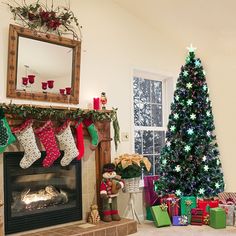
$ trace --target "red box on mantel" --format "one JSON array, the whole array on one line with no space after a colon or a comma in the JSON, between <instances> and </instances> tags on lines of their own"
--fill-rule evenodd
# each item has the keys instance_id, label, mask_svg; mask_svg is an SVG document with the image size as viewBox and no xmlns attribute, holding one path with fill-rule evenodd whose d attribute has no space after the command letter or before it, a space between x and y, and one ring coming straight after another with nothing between
<instances>
[{"instance_id":1,"label":"red box on mantel","mask_svg":"<svg viewBox=\"0 0 236 236\"><path fill-rule=\"evenodd\" d=\"M203 210L203 214L208 213L209 213L210 209L208 208L215 208L219 206L219 202L218 198L217 200L208 200L208 199L206 200L198 199L197 204L198 208L201 208Z\"/></svg>"}]
</instances>

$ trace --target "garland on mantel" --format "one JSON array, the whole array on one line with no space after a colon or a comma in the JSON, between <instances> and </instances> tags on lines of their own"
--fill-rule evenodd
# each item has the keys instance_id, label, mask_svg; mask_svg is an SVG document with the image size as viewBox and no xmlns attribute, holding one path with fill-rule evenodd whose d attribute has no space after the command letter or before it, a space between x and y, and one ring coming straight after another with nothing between
<instances>
[{"instance_id":1,"label":"garland on mantel","mask_svg":"<svg viewBox=\"0 0 236 236\"><path fill-rule=\"evenodd\" d=\"M12 115L21 118L25 119L26 118L30 118L40 120L48 119L59 120L63 120L66 118L64 117L74 120L89 118L94 121L103 121L107 120L112 121L113 125L114 133L114 138L115 148L117 151L118 143L120 140L120 129L117 117L117 108L113 108L112 110L107 111L85 110L78 108L64 109L49 107L50 108L45 108L27 105L19 105L10 103L10 104L1 103L0 106L3 109L4 113Z\"/></svg>"}]
</instances>

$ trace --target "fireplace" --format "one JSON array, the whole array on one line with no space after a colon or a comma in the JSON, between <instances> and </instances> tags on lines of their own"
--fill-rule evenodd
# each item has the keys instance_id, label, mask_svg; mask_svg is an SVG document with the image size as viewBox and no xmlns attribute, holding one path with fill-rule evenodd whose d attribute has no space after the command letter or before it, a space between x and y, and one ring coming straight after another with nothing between
<instances>
[{"instance_id":1,"label":"fireplace","mask_svg":"<svg viewBox=\"0 0 236 236\"><path fill-rule=\"evenodd\" d=\"M42 168L42 161L46 154L45 152L42 152L42 158L38 159L29 169L22 169L19 165L19 163L24 154L23 152L4 152L4 186L5 218L5 232L6 234L19 232L73 221L82 220L82 200L81 177L81 162L74 160L68 167L62 167L60 164L60 158L54 162L53 166L49 168Z\"/></svg>"}]
</instances>

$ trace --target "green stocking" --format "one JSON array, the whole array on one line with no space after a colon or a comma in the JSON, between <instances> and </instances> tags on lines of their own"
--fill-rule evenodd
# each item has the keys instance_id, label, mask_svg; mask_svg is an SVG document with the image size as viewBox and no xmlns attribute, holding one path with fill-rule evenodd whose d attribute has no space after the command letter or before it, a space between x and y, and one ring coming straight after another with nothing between
<instances>
[{"instance_id":1,"label":"green stocking","mask_svg":"<svg viewBox=\"0 0 236 236\"><path fill-rule=\"evenodd\" d=\"M93 150L96 148L99 142L99 139L98 132L92 120L90 119L84 119L83 122L85 126L86 126L91 138L91 142L90 149Z\"/></svg>"},{"instance_id":2,"label":"green stocking","mask_svg":"<svg viewBox=\"0 0 236 236\"><path fill-rule=\"evenodd\" d=\"M5 117L2 109L0 109L0 153L4 152L7 146L14 142L16 140L13 134L12 133L8 123Z\"/></svg>"}]
</instances>

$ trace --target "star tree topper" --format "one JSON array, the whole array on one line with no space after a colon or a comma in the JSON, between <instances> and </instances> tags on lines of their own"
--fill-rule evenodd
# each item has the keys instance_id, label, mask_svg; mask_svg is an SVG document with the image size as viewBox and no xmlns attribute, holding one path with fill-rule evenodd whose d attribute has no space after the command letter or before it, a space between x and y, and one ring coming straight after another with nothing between
<instances>
[{"instance_id":1,"label":"star tree topper","mask_svg":"<svg viewBox=\"0 0 236 236\"><path fill-rule=\"evenodd\" d=\"M191 45L190 43L190 47L185 48L190 52L188 53L192 52L195 52L197 48L193 47L192 43Z\"/></svg>"}]
</instances>

